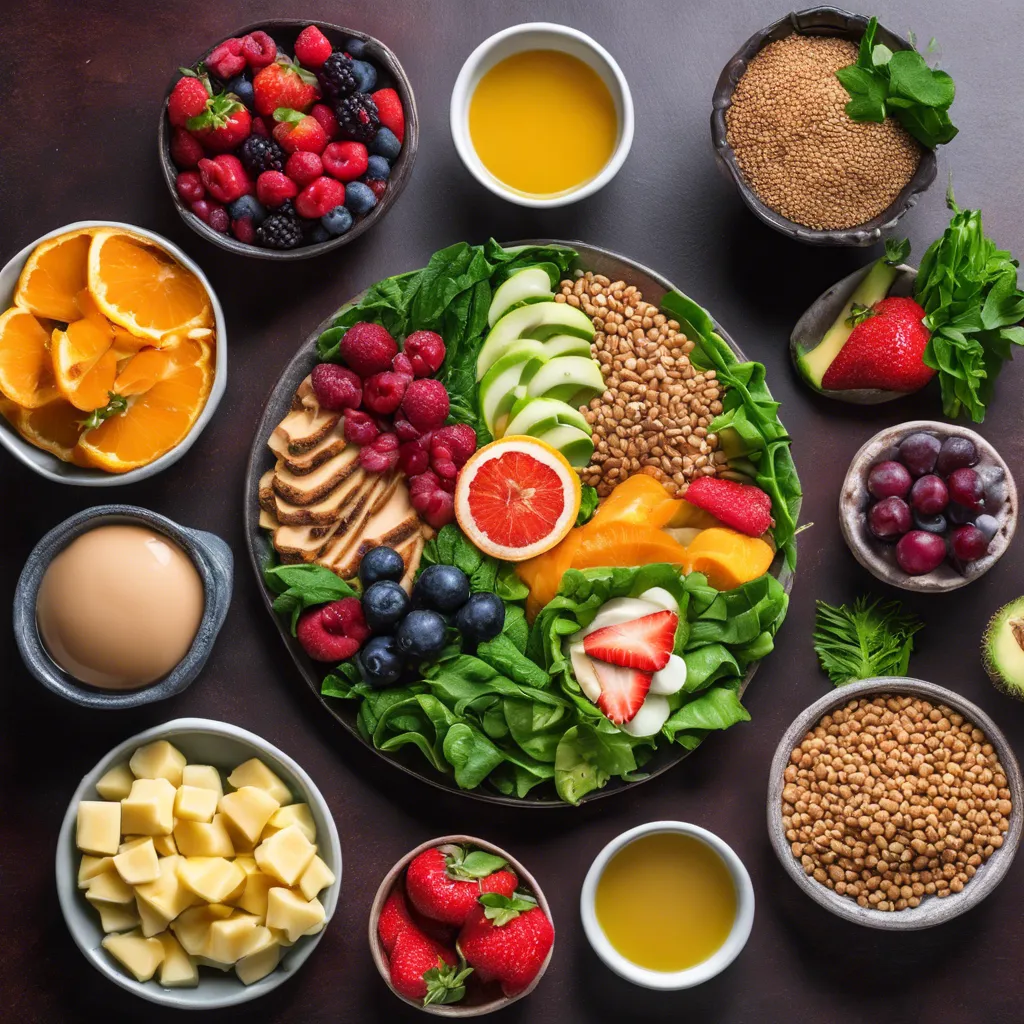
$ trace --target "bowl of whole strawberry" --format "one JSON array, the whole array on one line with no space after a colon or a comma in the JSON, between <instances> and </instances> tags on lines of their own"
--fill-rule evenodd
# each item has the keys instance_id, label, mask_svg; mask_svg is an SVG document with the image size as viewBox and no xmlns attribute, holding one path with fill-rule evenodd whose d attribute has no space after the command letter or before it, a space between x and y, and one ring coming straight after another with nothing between
<instances>
[{"instance_id":1,"label":"bowl of whole strawberry","mask_svg":"<svg viewBox=\"0 0 1024 1024\"><path fill-rule=\"evenodd\" d=\"M228 251L269 259L300 259L318 255L354 240L385 215L407 183L418 148L418 119L411 85L396 56L383 43L363 33L331 24L281 19L245 27L212 48L190 66L180 68L167 91L159 122L159 152L164 177L181 218L196 232Z\"/></svg>"},{"instance_id":2,"label":"bowl of whole strawberry","mask_svg":"<svg viewBox=\"0 0 1024 1024\"><path fill-rule=\"evenodd\" d=\"M378 889L370 914L369 939L373 960L389 988L406 1003L438 1016L467 1017L492 1013L529 994L539 982L552 958L554 935L550 908L537 882L523 866L500 847L473 837L457 834L425 842L402 858L389 872Z\"/></svg>"}]
</instances>

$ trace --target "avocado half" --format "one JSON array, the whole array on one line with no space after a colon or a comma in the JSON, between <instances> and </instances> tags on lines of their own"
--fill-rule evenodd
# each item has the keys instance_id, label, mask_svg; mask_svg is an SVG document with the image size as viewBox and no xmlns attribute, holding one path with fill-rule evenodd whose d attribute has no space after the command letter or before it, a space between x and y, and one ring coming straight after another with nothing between
<instances>
[{"instance_id":1,"label":"avocado half","mask_svg":"<svg viewBox=\"0 0 1024 1024\"><path fill-rule=\"evenodd\" d=\"M1000 608L991 619L984 634L982 644L982 660L985 669L996 689L1016 699L1024 700L1024 597L1020 597Z\"/></svg>"}]
</instances>

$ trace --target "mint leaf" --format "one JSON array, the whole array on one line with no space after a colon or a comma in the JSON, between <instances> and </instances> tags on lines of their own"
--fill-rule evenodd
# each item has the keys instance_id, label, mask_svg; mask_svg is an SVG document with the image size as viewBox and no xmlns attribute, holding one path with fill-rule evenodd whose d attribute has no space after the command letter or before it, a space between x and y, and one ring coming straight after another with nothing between
<instances>
[{"instance_id":1,"label":"mint leaf","mask_svg":"<svg viewBox=\"0 0 1024 1024\"><path fill-rule=\"evenodd\" d=\"M921 55L914 50L902 50L892 54L889 63L889 80L890 90L916 101L924 106L945 109L951 105L955 96L955 88L952 78L944 72L930 69Z\"/></svg>"}]
</instances>

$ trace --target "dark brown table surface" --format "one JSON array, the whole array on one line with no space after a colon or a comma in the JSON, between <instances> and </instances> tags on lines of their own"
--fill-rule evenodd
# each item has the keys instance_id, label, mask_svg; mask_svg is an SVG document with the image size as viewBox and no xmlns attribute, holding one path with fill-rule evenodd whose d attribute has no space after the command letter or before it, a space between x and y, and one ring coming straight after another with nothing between
<instances>
[{"instance_id":1,"label":"dark brown table surface","mask_svg":"<svg viewBox=\"0 0 1024 1024\"><path fill-rule=\"evenodd\" d=\"M201 264L223 302L230 338L228 391L206 432L180 462L149 482L102 492L50 484L0 452L0 591L11 596L23 561L42 534L75 511L113 499L139 504L228 539L236 557L235 602L202 678L178 698L125 713L86 711L48 694L22 668L9 627L0 630L0 1019L15 1023L162 1020L175 1016L115 988L85 962L63 925L54 890L53 857L58 826L77 781L110 747L139 730L185 714L222 719L256 731L303 763L335 812L344 852L342 895L334 921L301 973L270 995L216 1019L296 1023L423 1019L392 997L372 966L366 939L367 913L379 880L395 860L422 840L454 831L484 836L509 848L532 869L551 901L557 933L554 961L535 994L503 1014L507 1021L688 1020L706 1022L1020 1022L1024 860L986 903L944 927L908 935L873 932L835 919L803 895L782 872L769 845L765 824L766 773L777 740L796 713L829 689L810 648L814 598L836 602L886 590L857 565L842 542L834 509L845 465L863 441L885 424L940 413L936 391L870 410L817 400L797 382L787 357L787 335L799 314L827 285L867 261L872 251L804 249L759 225L715 168L707 130L711 91L723 63L754 30L786 13L784 0L622 2L417 0L287 3L107 0L5 3L0 81L0 261L51 228L83 218L118 219L162 232ZM242 484L253 431L270 388L299 343L344 299L382 276L421 266L433 251L458 239L481 241L488 236L576 238L614 249L658 270L714 312L751 357L762 360L791 434L805 493L798 573L788 620L745 700L754 720L709 739L695 755L657 780L582 809L506 811L418 784L360 747L317 706L268 621L243 540ZM161 99L172 70L236 28L262 16L322 18L375 33L396 51L415 85L423 138L411 185L386 220L352 246L318 260L282 265L228 255L199 239L177 218L158 172L155 138ZM523 210L492 197L461 167L449 137L447 100L462 61L481 39L506 25L529 20L563 21L591 34L614 54L632 85L637 136L617 180L582 204L548 212ZM579 890L589 862L609 839L631 826L657 819L682 819L710 828L734 846L751 871L758 901L752 938L737 961L719 978L694 991L661 995L634 988L605 971L586 943L579 921ZM868 8L893 29L938 39L959 91L952 113L961 135L941 152L939 181L902 223L918 255L946 225L943 184L952 170L959 202L983 209L988 232L1002 245L1024 255L1024 208L1021 198L1024 74L1014 5L997 0L960 4L910 0ZM1021 592L1024 539L968 591L906 601L928 623L910 667L915 675L954 688L989 711L1018 748L1024 740L1024 707L994 692L978 663L978 638L991 611ZM983 430L1018 472L1024 464L1020 365L1008 367Z\"/></svg>"}]
</instances>

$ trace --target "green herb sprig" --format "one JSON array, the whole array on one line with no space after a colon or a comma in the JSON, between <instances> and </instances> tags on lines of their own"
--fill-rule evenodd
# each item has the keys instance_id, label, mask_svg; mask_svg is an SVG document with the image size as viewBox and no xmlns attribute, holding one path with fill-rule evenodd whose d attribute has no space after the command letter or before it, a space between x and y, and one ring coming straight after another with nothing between
<instances>
[{"instance_id":1,"label":"green herb sprig","mask_svg":"<svg viewBox=\"0 0 1024 1024\"><path fill-rule=\"evenodd\" d=\"M883 122L887 116L893 117L922 144L931 149L951 141L958 132L947 113L955 97L955 84L946 72L930 68L916 49L894 51L875 41L878 27L877 17L872 17L862 37L856 62L838 70L836 76L850 95L845 111L855 121Z\"/></svg>"}]
</instances>

